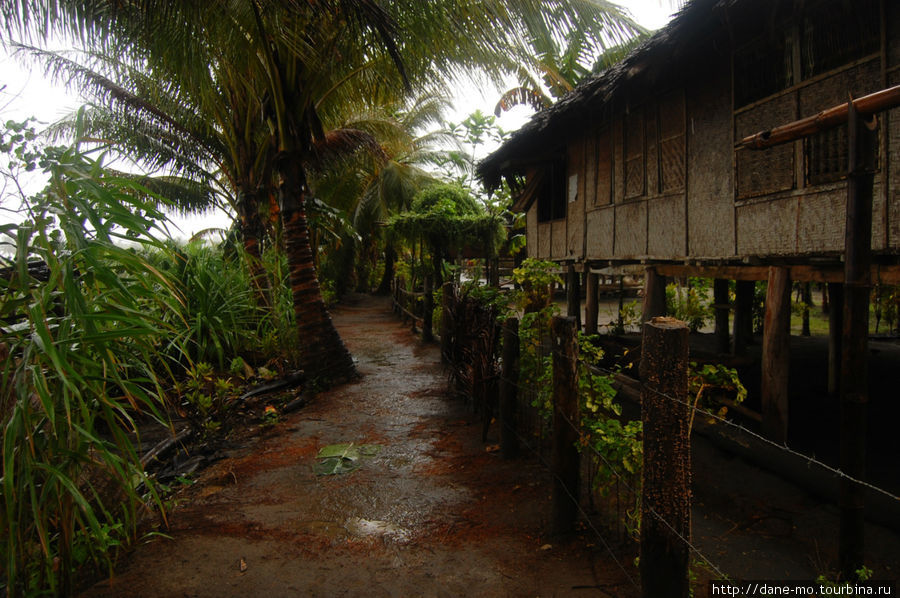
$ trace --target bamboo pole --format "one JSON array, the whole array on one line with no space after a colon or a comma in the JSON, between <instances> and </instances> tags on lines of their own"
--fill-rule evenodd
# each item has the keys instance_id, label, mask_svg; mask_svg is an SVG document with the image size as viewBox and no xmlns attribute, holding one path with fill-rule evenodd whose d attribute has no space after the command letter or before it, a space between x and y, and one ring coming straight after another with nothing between
<instances>
[{"instance_id":1,"label":"bamboo pole","mask_svg":"<svg viewBox=\"0 0 900 598\"><path fill-rule=\"evenodd\" d=\"M895 86L822 111L815 115L745 137L738 145L738 149L763 149L789 142L808 136L817 132L838 126L848 121L851 102L857 115L871 115L900 106L900 86Z\"/></svg>"}]
</instances>

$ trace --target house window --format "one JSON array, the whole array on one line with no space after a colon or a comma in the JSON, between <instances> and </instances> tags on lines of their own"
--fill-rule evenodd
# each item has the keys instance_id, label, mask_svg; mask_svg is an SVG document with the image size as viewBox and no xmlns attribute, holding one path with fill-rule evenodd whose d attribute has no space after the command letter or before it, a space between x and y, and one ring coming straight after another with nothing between
<instances>
[{"instance_id":1,"label":"house window","mask_svg":"<svg viewBox=\"0 0 900 598\"><path fill-rule=\"evenodd\" d=\"M794 79L793 66L793 39L782 30L758 38L736 51L734 57L734 87L735 107L741 107L783 90L792 85Z\"/></svg>"},{"instance_id":2,"label":"house window","mask_svg":"<svg viewBox=\"0 0 900 598\"><path fill-rule=\"evenodd\" d=\"M816 133L808 137L805 142L806 148L806 157L807 183L812 185L821 184L837 181L846 175L848 167L847 125L843 124L837 127Z\"/></svg>"},{"instance_id":3,"label":"house window","mask_svg":"<svg viewBox=\"0 0 900 598\"><path fill-rule=\"evenodd\" d=\"M565 160L560 160L549 165L543 175L543 179L537 192L538 216L538 222L545 222L565 218L566 214L567 189L566 166Z\"/></svg>"},{"instance_id":4,"label":"house window","mask_svg":"<svg viewBox=\"0 0 900 598\"><path fill-rule=\"evenodd\" d=\"M877 52L880 46L880 13L879 0L855 0L851 3L844 0L826 0L810 7L803 21L802 40L800 46L801 52L802 78L806 79L834 69Z\"/></svg>"},{"instance_id":5,"label":"house window","mask_svg":"<svg viewBox=\"0 0 900 598\"><path fill-rule=\"evenodd\" d=\"M659 191L664 194L684 190L685 178L685 105L683 93L677 92L664 97L659 106L658 130L659 134Z\"/></svg>"},{"instance_id":6,"label":"house window","mask_svg":"<svg viewBox=\"0 0 900 598\"><path fill-rule=\"evenodd\" d=\"M624 147L624 169L625 199L643 196L645 192L645 148L644 142L645 136L644 117L642 109L637 109L625 116Z\"/></svg>"}]
</instances>

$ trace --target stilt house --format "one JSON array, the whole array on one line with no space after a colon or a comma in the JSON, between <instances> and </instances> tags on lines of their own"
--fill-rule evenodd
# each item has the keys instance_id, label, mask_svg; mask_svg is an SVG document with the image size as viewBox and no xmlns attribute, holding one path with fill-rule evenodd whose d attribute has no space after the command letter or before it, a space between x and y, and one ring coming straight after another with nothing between
<instances>
[{"instance_id":1,"label":"stilt house","mask_svg":"<svg viewBox=\"0 0 900 598\"><path fill-rule=\"evenodd\" d=\"M820 113L854 99L886 90L900 83L900 3L892 0L692 0L665 27L616 66L580 84L573 92L535 117L479 165L479 174L489 187L507 179L516 197L514 209L527 215L527 255L556 261L578 272L615 272L617 268L638 265L646 268L645 315L659 314L660 276L690 276L751 282L770 281L762 383L764 427L772 437L784 440L787 428L786 346L790 281L832 282L837 297L846 278L849 133L846 116L838 127L808 127L811 133L765 149L750 149L744 138ZM878 120L871 163L871 256L864 268L871 281L900 282L900 115L890 102L868 111ZM747 316L746 286L738 285L733 342L740 344L743 326L736 324ZM831 374L836 385L840 326L834 324ZM724 339L728 343L727 285L715 302L725 316ZM589 276L587 323L591 325L591 280Z\"/></svg>"}]
</instances>

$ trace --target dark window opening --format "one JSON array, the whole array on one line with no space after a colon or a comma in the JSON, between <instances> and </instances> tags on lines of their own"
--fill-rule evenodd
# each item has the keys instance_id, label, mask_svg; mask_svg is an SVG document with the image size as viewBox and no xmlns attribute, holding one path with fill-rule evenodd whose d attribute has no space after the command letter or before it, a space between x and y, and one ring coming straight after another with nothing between
<instances>
[{"instance_id":1,"label":"dark window opening","mask_svg":"<svg viewBox=\"0 0 900 598\"><path fill-rule=\"evenodd\" d=\"M807 183L813 185L838 181L846 175L848 166L847 125L843 124L837 127L816 133L806 139Z\"/></svg>"},{"instance_id":2,"label":"dark window opening","mask_svg":"<svg viewBox=\"0 0 900 598\"><path fill-rule=\"evenodd\" d=\"M734 53L734 84L735 106L740 107L776 93L792 85L794 79L792 55L793 51L791 38L782 31L758 38Z\"/></svg>"},{"instance_id":3,"label":"dark window opening","mask_svg":"<svg viewBox=\"0 0 900 598\"><path fill-rule=\"evenodd\" d=\"M627 199L638 197L645 194L645 128L643 110L637 109L625 117L624 150L624 175L625 197Z\"/></svg>"},{"instance_id":4,"label":"dark window opening","mask_svg":"<svg viewBox=\"0 0 900 598\"><path fill-rule=\"evenodd\" d=\"M538 222L544 222L565 218L566 214L566 163L562 160L548 165L537 193L538 215Z\"/></svg>"},{"instance_id":5,"label":"dark window opening","mask_svg":"<svg viewBox=\"0 0 900 598\"><path fill-rule=\"evenodd\" d=\"M851 3L844 0L826 0L811 7L804 20L802 35L801 51L802 77L806 79L839 67L877 52L880 47L880 14L879 0L855 0Z\"/></svg>"},{"instance_id":6,"label":"dark window opening","mask_svg":"<svg viewBox=\"0 0 900 598\"><path fill-rule=\"evenodd\" d=\"M814 185L832 183L846 178L849 166L847 124L842 124L833 128L818 132L808 137L805 142L806 158L806 176L807 184ZM876 144L875 149L876 165L880 154L880 144Z\"/></svg>"}]
</instances>

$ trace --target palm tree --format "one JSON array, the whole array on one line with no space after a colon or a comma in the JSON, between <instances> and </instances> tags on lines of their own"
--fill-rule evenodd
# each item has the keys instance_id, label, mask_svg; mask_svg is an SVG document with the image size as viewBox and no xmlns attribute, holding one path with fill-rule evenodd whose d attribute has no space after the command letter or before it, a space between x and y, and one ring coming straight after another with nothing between
<instances>
[{"instance_id":1,"label":"palm tree","mask_svg":"<svg viewBox=\"0 0 900 598\"><path fill-rule=\"evenodd\" d=\"M545 20L527 20L525 40L531 51L517 70L518 85L503 93L494 110L496 116L516 105L529 105L536 110L544 109L572 90L585 77L609 67L649 36L648 31L634 22L621 7L608 2L586 0L578 14L580 18L569 20L566 7L552 6L547 9L552 18Z\"/></svg>"},{"instance_id":2,"label":"palm tree","mask_svg":"<svg viewBox=\"0 0 900 598\"><path fill-rule=\"evenodd\" d=\"M394 96L404 89L434 87L436 81L461 73L470 62L501 61L508 70L525 53L518 41L524 33L547 21L562 24L582 21L582 15L572 8L590 4L610 7L610 35L627 27L611 5L601 0L493 0L473 4L464 0L394 1L386 9L368 0L322 0L315 3L248 0L241 2L161 2L157 0L129 3L107 0L55 1L21 0L0 6L0 20L22 31L47 30L55 24L112 53L137 57L153 75L185 93L217 103L225 99L221 122L259 114L269 131L274 153L260 161L275 174L297 323L301 341L301 364L312 377L343 378L355 374L352 361L332 324L323 303L314 265L306 212L309 164L317 159L316 148L326 137L321 115L365 89L377 98L389 88ZM228 71L227 84L220 89L206 74ZM228 98L248 95L259 101L259 110ZM246 188L247 206L258 188ZM248 154L236 157L248 163L255 159Z\"/></svg>"}]
</instances>

